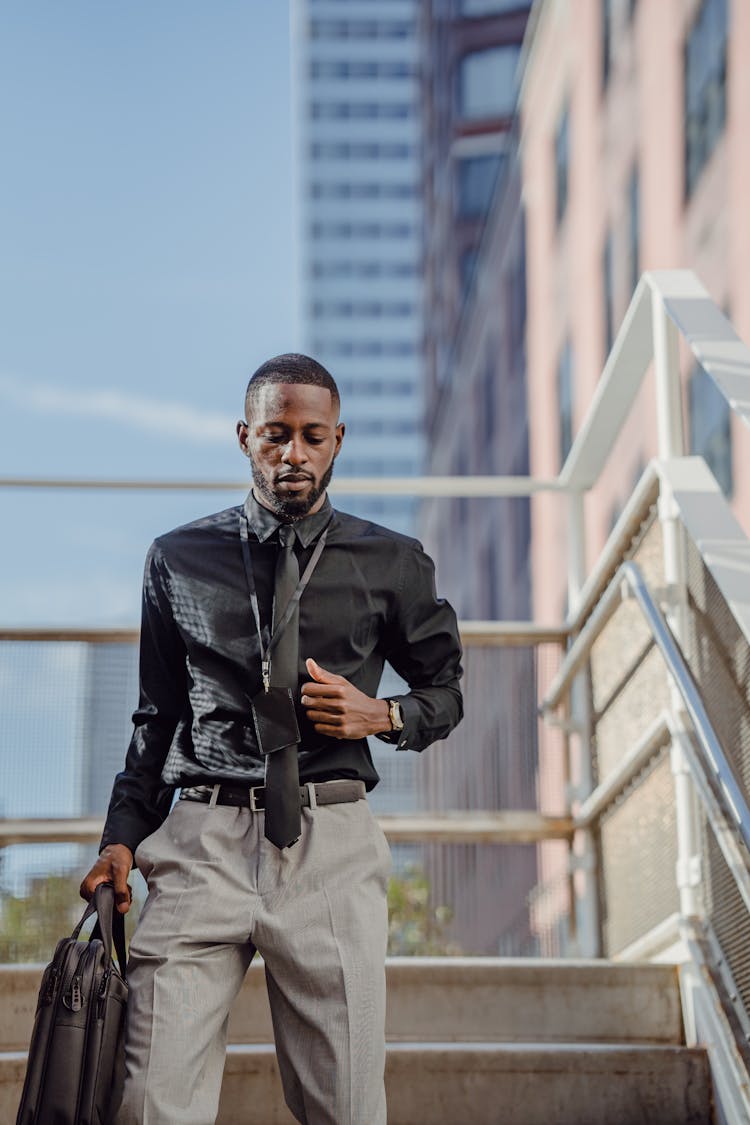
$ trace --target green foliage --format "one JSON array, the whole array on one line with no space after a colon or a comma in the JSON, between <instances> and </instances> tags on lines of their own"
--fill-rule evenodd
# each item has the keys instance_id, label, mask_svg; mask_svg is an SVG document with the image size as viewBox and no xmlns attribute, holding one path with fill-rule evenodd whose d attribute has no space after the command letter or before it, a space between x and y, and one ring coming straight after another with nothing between
<instances>
[{"instance_id":1,"label":"green foliage","mask_svg":"<svg viewBox=\"0 0 750 1125\"><path fill-rule=\"evenodd\" d=\"M391 878L388 892L389 926L388 953L395 956L412 955L430 956L461 955L461 949L449 939L446 933L452 919L452 910L446 906L434 906L431 901L431 890L429 881L422 868L411 866Z\"/></svg>"},{"instance_id":2,"label":"green foliage","mask_svg":"<svg viewBox=\"0 0 750 1125\"><path fill-rule=\"evenodd\" d=\"M69 934L80 918L84 905L79 895L80 872L73 875L51 875L33 879L24 897L3 894L0 898L0 963L45 962L50 960L58 940ZM423 870L416 866L411 866L391 878L388 892L389 926L388 954L401 956L460 955L462 951L449 937L447 932L453 915L449 907L432 905L430 883ZM126 919L126 930L130 936L139 912L141 888L137 886L134 904Z\"/></svg>"},{"instance_id":3,"label":"green foliage","mask_svg":"<svg viewBox=\"0 0 750 1125\"><path fill-rule=\"evenodd\" d=\"M85 905L79 894L81 871L74 874L41 876L30 880L27 895L15 896L5 893L0 894L0 963L48 962L52 958L57 942L62 938L68 936L81 918ZM142 905L141 886L136 884L134 888L134 901L125 921L126 945L132 935ZM87 938L93 924L87 921L82 937Z\"/></svg>"},{"instance_id":4,"label":"green foliage","mask_svg":"<svg viewBox=\"0 0 750 1125\"><path fill-rule=\"evenodd\" d=\"M83 905L78 893L81 876L52 875L33 879L30 884L28 896L3 895L0 905L0 963L36 962L49 960L59 939L69 934L81 915Z\"/></svg>"}]
</instances>

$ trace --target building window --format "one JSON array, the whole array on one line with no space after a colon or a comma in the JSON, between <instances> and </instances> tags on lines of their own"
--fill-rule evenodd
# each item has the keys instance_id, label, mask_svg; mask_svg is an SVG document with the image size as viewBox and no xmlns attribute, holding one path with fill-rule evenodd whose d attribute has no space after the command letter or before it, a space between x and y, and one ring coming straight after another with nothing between
<instances>
[{"instance_id":1,"label":"building window","mask_svg":"<svg viewBox=\"0 0 750 1125\"><path fill-rule=\"evenodd\" d=\"M311 102L308 113L312 119L321 120L369 120L373 119L400 120L407 119L414 114L414 108L408 103L330 102Z\"/></svg>"},{"instance_id":2,"label":"building window","mask_svg":"<svg viewBox=\"0 0 750 1125\"><path fill-rule=\"evenodd\" d=\"M312 79L345 79L406 78L418 76L417 64L410 62L394 61L380 62L361 60L313 60L310 64L309 72Z\"/></svg>"},{"instance_id":3,"label":"building window","mask_svg":"<svg viewBox=\"0 0 750 1125\"><path fill-rule=\"evenodd\" d=\"M353 261L345 259L328 261L319 260L312 263L310 271L311 275L316 278L333 278L416 277L420 273L417 263L413 261L394 261L390 262L376 261Z\"/></svg>"},{"instance_id":4,"label":"building window","mask_svg":"<svg viewBox=\"0 0 750 1125\"><path fill-rule=\"evenodd\" d=\"M517 92L517 67L521 48L516 43L491 48L467 55L461 60L458 75L458 106L461 117L465 119L476 119L512 116L515 109Z\"/></svg>"},{"instance_id":5,"label":"building window","mask_svg":"<svg viewBox=\"0 0 750 1125\"><path fill-rule=\"evenodd\" d=\"M602 82L605 89L608 83L611 69L614 46L613 29L613 0L601 0L602 55Z\"/></svg>"},{"instance_id":6,"label":"building window","mask_svg":"<svg viewBox=\"0 0 750 1125\"><path fill-rule=\"evenodd\" d=\"M726 497L731 497L733 492L731 421L731 408L721 392L707 373L697 364L689 380L690 436L691 453L704 457Z\"/></svg>"},{"instance_id":7,"label":"building window","mask_svg":"<svg viewBox=\"0 0 750 1125\"><path fill-rule=\"evenodd\" d=\"M479 459L482 464L481 470L491 475L494 471L493 449L497 434L495 425L497 406L496 366L497 346L493 341L493 346L487 350L484 367L481 398L481 410L482 416L479 420L479 431L482 435L482 447L479 451Z\"/></svg>"},{"instance_id":8,"label":"building window","mask_svg":"<svg viewBox=\"0 0 750 1125\"><path fill-rule=\"evenodd\" d=\"M628 191L628 221L630 272L630 284L631 294L635 291L640 275L640 256L639 241L640 219L640 189L638 168L634 167L631 174Z\"/></svg>"},{"instance_id":9,"label":"building window","mask_svg":"<svg viewBox=\"0 0 750 1125\"><path fill-rule=\"evenodd\" d=\"M472 17L491 15L528 9L531 5L531 0L460 0L460 15Z\"/></svg>"},{"instance_id":10,"label":"building window","mask_svg":"<svg viewBox=\"0 0 750 1125\"><path fill-rule=\"evenodd\" d=\"M324 316L346 318L356 317L361 318L397 317L401 318L414 316L416 309L415 304L405 301L382 302L378 301L326 301L316 300L311 303L311 312L314 317Z\"/></svg>"},{"instance_id":11,"label":"building window","mask_svg":"<svg viewBox=\"0 0 750 1125\"><path fill-rule=\"evenodd\" d=\"M323 182L315 181L310 184L309 194L311 198L320 199L400 199L415 198L417 194L417 185L409 183L361 183L339 182Z\"/></svg>"},{"instance_id":12,"label":"building window","mask_svg":"<svg viewBox=\"0 0 750 1125\"><path fill-rule=\"evenodd\" d=\"M369 357L378 356L404 357L416 354L417 349L415 343L410 340L353 340L349 339L339 340L329 340L320 338L314 341L314 348L315 352L339 356Z\"/></svg>"},{"instance_id":13,"label":"building window","mask_svg":"<svg viewBox=\"0 0 750 1125\"><path fill-rule=\"evenodd\" d=\"M509 295L506 304L510 321L508 333L511 364L510 376L515 378L523 377L526 369L526 321L527 317L526 252L525 224L521 223L518 253L508 276Z\"/></svg>"},{"instance_id":14,"label":"building window","mask_svg":"<svg viewBox=\"0 0 750 1125\"><path fill-rule=\"evenodd\" d=\"M372 223L368 222L358 223L326 223L315 221L310 226L310 232L313 239L350 239L354 238L371 239L386 239L403 240L414 236L417 232L417 228L407 223Z\"/></svg>"},{"instance_id":15,"label":"building window","mask_svg":"<svg viewBox=\"0 0 750 1125\"><path fill-rule=\"evenodd\" d=\"M568 197L569 158L569 112L567 102L560 117L555 138L555 171L556 193L556 219L559 226L566 212Z\"/></svg>"},{"instance_id":16,"label":"building window","mask_svg":"<svg viewBox=\"0 0 750 1125\"><path fill-rule=\"evenodd\" d=\"M612 232L610 231L607 236L605 243L602 262L605 336L605 361L611 350L614 339L614 257Z\"/></svg>"},{"instance_id":17,"label":"building window","mask_svg":"<svg viewBox=\"0 0 750 1125\"><path fill-rule=\"evenodd\" d=\"M563 466L573 443L573 365L571 344L569 338L564 344L559 355L557 377L557 385L559 424L560 465Z\"/></svg>"},{"instance_id":18,"label":"building window","mask_svg":"<svg viewBox=\"0 0 750 1125\"><path fill-rule=\"evenodd\" d=\"M685 195L690 196L724 128L726 117L726 80L728 23L727 0L703 0L696 20L688 36L685 52Z\"/></svg>"},{"instance_id":19,"label":"building window","mask_svg":"<svg viewBox=\"0 0 750 1125\"><path fill-rule=\"evenodd\" d=\"M498 175L501 161L501 154L493 153L461 159L457 164L457 210L460 218L482 218L488 212Z\"/></svg>"},{"instance_id":20,"label":"building window","mask_svg":"<svg viewBox=\"0 0 750 1125\"><path fill-rule=\"evenodd\" d=\"M310 22L309 35L312 40L347 40L380 39L388 40L413 37L417 26L411 21L381 21L361 19L357 20L341 20L315 19Z\"/></svg>"},{"instance_id":21,"label":"building window","mask_svg":"<svg viewBox=\"0 0 750 1125\"><path fill-rule=\"evenodd\" d=\"M478 249L473 247L464 251L461 255L459 263L459 269L462 297L465 301L472 284L478 258Z\"/></svg>"},{"instance_id":22,"label":"building window","mask_svg":"<svg viewBox=\"0 0 750 1125\"><path fill-rule=\"evenodd\" d=\"M414 146L406 143L372 142L313 142L310 146L310 156L314 159L404 159L415 156L416 150Z\"/></svg>"}]
</instances>

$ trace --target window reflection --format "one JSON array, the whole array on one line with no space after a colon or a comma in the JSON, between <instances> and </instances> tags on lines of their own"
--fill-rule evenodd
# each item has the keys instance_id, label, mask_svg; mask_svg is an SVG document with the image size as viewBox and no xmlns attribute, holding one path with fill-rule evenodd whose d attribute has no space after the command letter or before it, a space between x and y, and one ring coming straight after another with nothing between
<instances>
[{"instance_id":1,"label":"window reflection","mask_svg":"<svg viewBox=\"0 0 750 1125\"><path fill-rule=\"evenodd\" d=\"M691 452L704 458L726 496L731 497L733 489L731 423L731 408L711 377L697 364L689 380L690 434Z\"/></svg>"},{"instance_id":2,"label":"window reflection","mask_svg":"<svg viewBox=\"0 0 750 1125\"><path fill-rule=\"evenodd\" d=\"M466 55L461 61L458 76L458 108L463 119L475 119L511 116L514 111L517 93L517 67L521 48L514 43L491 48Z\"/></svg>"}]
</instances>

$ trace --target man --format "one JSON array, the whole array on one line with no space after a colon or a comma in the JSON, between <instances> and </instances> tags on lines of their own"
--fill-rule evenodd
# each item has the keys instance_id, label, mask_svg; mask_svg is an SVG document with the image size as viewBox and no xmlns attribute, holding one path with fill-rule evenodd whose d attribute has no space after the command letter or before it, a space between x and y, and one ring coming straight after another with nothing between
<instances>
[{"instance_id":1,"label":"man","mask_svg":"<svg viewBox=\"0 0 750 1125\"><path fill-rule=\"evenodd\" d=\"M116 777L98 860L81 884L86 899L102 880L113 880L120 912L129 910L128 874L135 863L150 889L130 948L126 1080L118 1125L204 1125L215 1120L224 1063L228 1012L256 950L263 955L278 1058L287 1103L298 1121L316 1125L382 1125L386 1120L383 1074L388 847L363 795L378 782L366 739L375 734L402 750L423 748L448 734L461 717L460 649L454 612L435 595L432 564L416 541L332 509L325 492L344 436L337 386L325 368L306 356L289 354L265 362L250 380L238 442L252 465L253 489L244 504L186 525L156 540L146 562L140 654L140 699L124 771ZM385 659L406 679L410 692L390 700L375 697Z\"/></svg>"}]
</instances>

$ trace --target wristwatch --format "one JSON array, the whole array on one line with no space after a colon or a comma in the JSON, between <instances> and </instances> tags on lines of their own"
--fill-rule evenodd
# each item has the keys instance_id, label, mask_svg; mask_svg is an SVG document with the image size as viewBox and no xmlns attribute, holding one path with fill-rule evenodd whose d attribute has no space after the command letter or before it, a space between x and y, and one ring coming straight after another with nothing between
<instances>
[{"instance_id":1,"label":"wristwatch","mask_svg":"<svg viewBox=\"0 0 750 1125\"><path fill-rule=\"evenodd\" d=\"M392 699L388 699L389 718L391 725L391 729L395 731L401 731L405 727L402 710L399 701Z\"/></svg>"}]
</instances>

